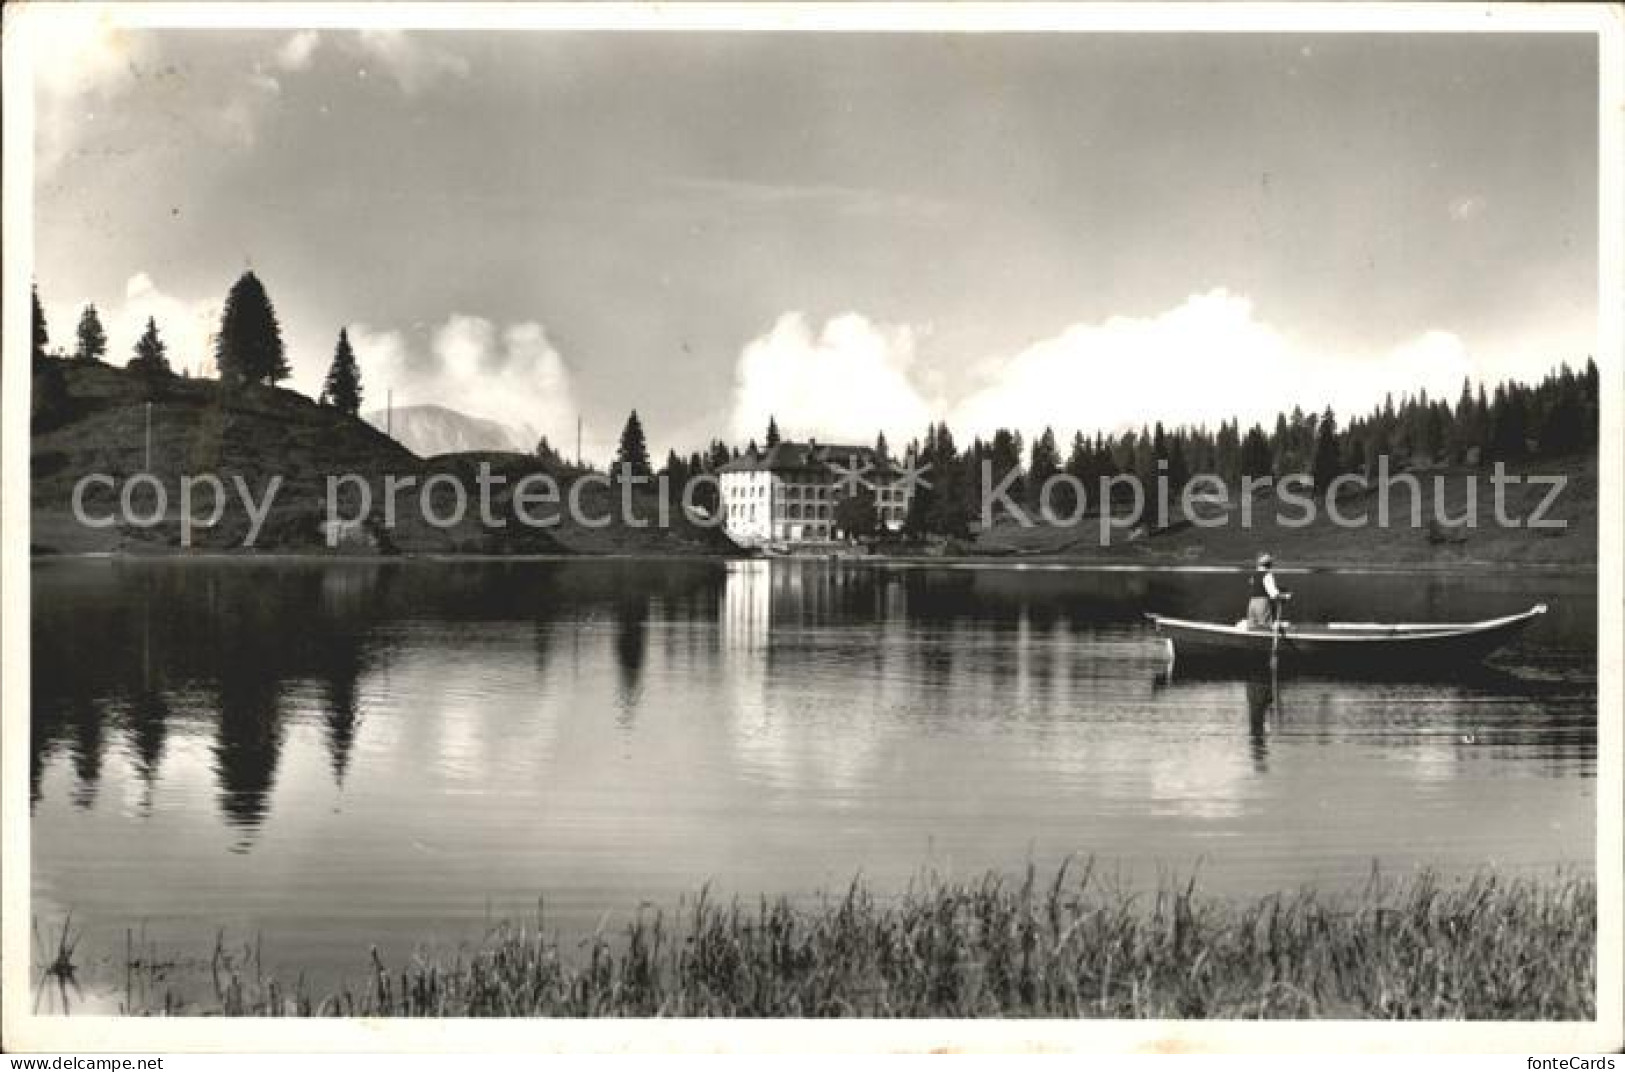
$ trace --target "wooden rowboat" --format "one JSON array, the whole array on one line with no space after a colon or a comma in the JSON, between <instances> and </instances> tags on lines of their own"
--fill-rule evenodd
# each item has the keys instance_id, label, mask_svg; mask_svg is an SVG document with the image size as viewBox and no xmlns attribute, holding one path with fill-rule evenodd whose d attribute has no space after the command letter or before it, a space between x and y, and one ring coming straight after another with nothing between
<instances>
[{"instance_id":1,"label":"wooden rowboat","mask_svg":"<svg viewBox=\"0 0 1625 1072\"><path fill-rule=\"evenodd\" d=\"M1157 631L1168 639L1170 660L1182 664L1192 662L1267 665L1273 657L1283 665L1326 665L1381 670L1425 664L1440 665L1477 662L1512 639L1547 610L1543 603L1524 612L1501 618L1465 623L1393 624L1371 623L1278 623L1272 628L1217 624L1146 614Z\"/></svg>"}]
</instances>

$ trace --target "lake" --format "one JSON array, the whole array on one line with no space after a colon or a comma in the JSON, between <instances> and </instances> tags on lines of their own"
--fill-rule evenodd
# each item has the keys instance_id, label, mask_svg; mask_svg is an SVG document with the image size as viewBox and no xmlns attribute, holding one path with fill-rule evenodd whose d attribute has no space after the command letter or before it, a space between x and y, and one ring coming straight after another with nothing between
<instances>
[{"instance_id":1,"label":"lake","mask_svg":"<svg viewBox=\"0 0 1625 1072\"><path fill-rule=\"evenodd\" d=\"M1196 871L1205 890L1241 894L1362 884L1377 860L1384 872L1593 869L1597 754L1596 576L1579 573L1281 575L1300 617L1437 621L1501 616L1545 600L1552 611L1488 668L1441 680L1187 678L1166 672L1163 646L1140 619L1143 610L1235 620L1246 602L1245 577L1229 573L770 561L37 561L33 567L32 886L36 924L53 930L71 909L92 975L122 962L127 927L175 953L206 958L217 934L260 944L266 971L324 982L364 975L370 945L398 965L418 943L477 939L491 919L536 914L565 934L617 929L643 902L670 906L709 882L712 896L838 892L859 872L879 890L900 890L923 871L1050 870L1071 854L1137 888Z\"/></svg>"}]
</instances>

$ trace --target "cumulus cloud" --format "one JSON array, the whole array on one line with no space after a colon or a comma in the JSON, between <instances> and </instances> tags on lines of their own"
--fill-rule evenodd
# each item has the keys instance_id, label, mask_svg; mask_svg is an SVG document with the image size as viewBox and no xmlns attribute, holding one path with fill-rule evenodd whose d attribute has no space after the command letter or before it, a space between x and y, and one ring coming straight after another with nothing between
<instances>
[{"instance_id":1,"label":"cumulus cloud","mask_svg":"<svg viewBox=\"0 0 1625 1072\"><path fill-rule=\"evenodd\" d=\"M1060 431L1118 429L1152 418L1169 424L1208 423L1233 415L1247 422L1270 422L1278 412L1299 403L1307 409L1331 405L1342 415L1365 411L1391 390L1454 394L1465 376L1479 374L1460 337L1433 330L1377 353L1325 353L1304 346L1256 316L1252 300L1222 289L1192 296L1174 309L1145 318L1115 317L1096 324L1077 324L1000 362L987 385L960 402L949 415L950 424L968 434L989 432L1002 425L1032 430L1049 425Z\"/></svg>"},{"instance_id":2,"label":"cumulus cloud","mask_svg":"<svg viewBox=\"0 0 1625 1072\"><path fill-rule=\"evenodd\" d=\"M1470 353L1460 336L1434 330L1368 352L1328 352L1305 344L1259 316L1251 299L1221 288L1193 296L1155 315L1078 323L1015 352L993 355L978 363L978 383L956 397L939 400L925 390L929 371L916 353L917 333L906 327L882 327L853 312L831 320L815 332L802 314L786 313L769 333L747 344L738 362L729 431L738 442L760 436L770 414L787 435L866 441L881 429L896 443L915 436L933 419L944 419L962 436L988 435L1001 426L1031 434L1048 425L1065 437L1077 430L1118 432L1156 419L1172 425L1213 423L1231 417L1266 423L1295 405L1317 410L1329 404L1344 418L1380 404L1386 392L1405 393L1425 388L1431 395L1453 398L1464 378L1483 379L1496 371Z\"/></svg>"},{"instance_id":3,"label":"cumulus cloud","mask_svg":"<svg viewBox=\"0 0 1625 1072\"><path fill-rule=\"evenodd\" d=\"M774 416L785 435L868 442L879 429L893 435L914 434L930 420L932 411L913 378L917 334L911 327L879 325L853 312L829 319L816 334L802 313L783 314L771 330L745 346L736 368L730 431L741 442L761 435L769 417Z\"/></svg>"},{"instance_id":4,"label":"cumulus cloud","mask_svg":"<svg viewBox=\"0 0 1625 1072\"><path fill-rule=\"evenodd\" d=\"M500 326L485 318L456 314L432 330L427 346L416 345L402 331L377 329L361 323L348 328L368 390L368 408L383 406L386 391L392 390L395 406L433 404L506 424L530 440L544 434L558 444L575 425L578 410L570 371L539 322L526 321Z\"/></svg>"},{"instance_id":5,"label":"cumulus cloud","mask_svg":"<svg viewBox=\"0 0 1625 1072\"><path fill-rule=\"evenodd\" d=\"M404 95L413 96L448 77L465 78L470 72L468 61L461 56L431 44L426 36L395 29L366 29L359 32L357 40L361 51L384 69L394 80Z\"/></svg>"}]
</instances>

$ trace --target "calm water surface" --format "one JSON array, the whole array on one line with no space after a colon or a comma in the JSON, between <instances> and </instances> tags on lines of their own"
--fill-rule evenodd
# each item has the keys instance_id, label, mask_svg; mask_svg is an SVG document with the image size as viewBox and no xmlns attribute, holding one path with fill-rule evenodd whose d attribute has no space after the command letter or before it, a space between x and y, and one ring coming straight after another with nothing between
<instances>
[{"instance_id":1,"label":"calm water surface","mask_svg":"<svg viewBox=\"0 0 1625 1072\"><path fill-rule=\"evenodd\" d=\"M1386 871L1591 868L1595 832L1596 706L1595 578L1590 575L1313 575L1285 578L1305 618L1444 620L1499 616L1547 600L1553 610L1489 671L1436 681L1282 680L1168 678L1142 610L1232 619L1241 614L1246 584L1238 575L772 562L293 563L289 562L38 562L33 569L32 882L36 920L44 927L70 911L104 966L122 957L126 927L184 952L207 954L217 931L261 938L266 969L322 979L357 976L371 944L398 961L419 942L476 938L489 918L531 913L543 893L550 922L566 934L617 925L643 901L670 904L709 880L715 892L813 894L863 873L878 889L900 889L925 867L953 875L1088 854L1136 884L1199 867L1209 891L1242 893L1361 882L1377 858Z\"/></svg>"}]
</instances>

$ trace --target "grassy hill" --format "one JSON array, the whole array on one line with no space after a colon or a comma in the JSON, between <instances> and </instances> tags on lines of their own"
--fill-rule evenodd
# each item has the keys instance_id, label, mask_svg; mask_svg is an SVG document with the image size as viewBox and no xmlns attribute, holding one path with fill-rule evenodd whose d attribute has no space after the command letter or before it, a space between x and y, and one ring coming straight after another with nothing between
<instances>
[{"instance_id":1,"label":"grassy hill","mask_svg":"<svg viewBox=\"0 0 1625 1072\"><path fill-rule=\"evenodd\" d=\"M555 528L522 526L513 516L512 483L525 474L547 472L535 458L519 454L461 454L422 459L367 423L318 404L293 391L259 385L226 389L216 380L165 378L152 385L124 369L99 363L63 362L61 367L68 398L57 420L33 431L31 457L31 544L36 553L161 553L181 550L180 477L215 473L230 489L238 479L262 502L273 478L282 480L254 546L260 552L328 552L324 532L328 476L356 473L374 487L373 521L348 534L341 552L468 553L472 554L575 553L709 554L735 550L722 534L680 521L668 529L628 526L615 507L620 493L590 486L582 497L586 517L611 519L605 528L588 527L564 516ZM157 525L122 523L103 529L80 524L72 510L73 488L86 473L105 473L119 486L145 470L147 407L151 403L151 473L164 488L168 507ZM471 503L461 522L441 529L422 516L418 489L436 473L459 477ZM212 551L239 550L250 527L250 514L234 489L217 525L194 529L193 548ZM481 524L474 478L481 460L510 481L492 495L492 516L508 520L505 528ZM100 518L117 512L120 492L99 483L84 497L88 515ZM382 529L384 477L419 482L399 495L395 527ZM438 516L450 517L456 493L442 485L428 500ZM652 494L635 488L635 516L654 517L657 505ZM139 516L150 513L155 500L149 487L133 498ZM194 516L211 513L208 492L200 490ZM531 515L568 514L564 509L532 507ZM566 488L578 473L550 472Z\"/></svg>"}]
</instances>

